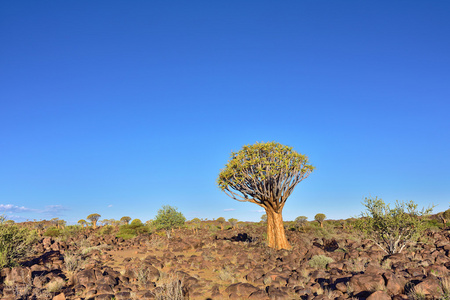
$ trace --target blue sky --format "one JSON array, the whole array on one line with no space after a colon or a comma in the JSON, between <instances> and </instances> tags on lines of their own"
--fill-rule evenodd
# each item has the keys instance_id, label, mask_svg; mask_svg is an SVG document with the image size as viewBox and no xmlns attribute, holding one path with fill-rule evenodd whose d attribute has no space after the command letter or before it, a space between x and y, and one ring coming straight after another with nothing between
<instances>
[{"instance_id":1,"label":"blue sky","mask_svg":"<svg viewBox=\"0 0 450 300\"><path fill-rule=\"evenodd\" d=\"M152 219L164 204L175 206L189 219L226 217L258 222L262 213L258 205L233 201L216 186L217 176L228 160L232 150L237 151L245 144L274 141L291 146L297 151L308 156L316 170L298 186L287 202L283 214L285 221L304 214L311 220L319 211L334 219L353 217L361 212L363 197L378 196L388 202L413 200L421 206L436 205L435 212L447 209L450 203L450 19L450 2L440 1L109 1L0 1L0 212L17 221L58 217L74 223L92 213L117 219L125 215L143 220Z\"/></svg>"}]
</instances>

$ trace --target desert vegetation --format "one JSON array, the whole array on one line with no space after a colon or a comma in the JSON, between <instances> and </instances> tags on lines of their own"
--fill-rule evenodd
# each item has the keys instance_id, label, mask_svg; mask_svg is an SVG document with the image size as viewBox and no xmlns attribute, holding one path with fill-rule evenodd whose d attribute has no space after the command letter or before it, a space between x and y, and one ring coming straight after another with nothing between
<instances>
[{"instance_id":1,"label":"desert vegetation","mask_svg":"<svg viewBox=\"0 0 450 300\"><path fill-rule=\"evenodd\" d=\"M239 222L235 219L228 222L223 218L212 220L199 219L187 221L175 207L163 206L153 220L145 222L136 219L102 222L79 222L74 225L51 221L40 221L17 223L2 218L0 224L0 255L2 266L0 289L2 299L391 299L450 299L450 233L442 221L441 214L431 215L431 208L419 210L414 202L397 202L392 207L379 198L365 198L363 211L359 217L341 220L308 221L305 215L282 223L291 248L278 250L269 246L265 222Z\"/></svg>"}]
</instances>

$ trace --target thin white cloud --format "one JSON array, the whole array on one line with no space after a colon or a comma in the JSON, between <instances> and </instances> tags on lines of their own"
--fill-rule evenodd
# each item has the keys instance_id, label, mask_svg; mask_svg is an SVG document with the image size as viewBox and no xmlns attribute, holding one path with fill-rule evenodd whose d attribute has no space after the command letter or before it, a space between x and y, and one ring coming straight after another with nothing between
<instances>
[{"instance_id":1,"label":"thin white cloud","mask_svg":"<svg viewBox=\"0 0 450 300\"><path fill-rule=\"evenodd\" d=\"M111 204L107 206L109 207L107 208L110 208L114 206Z\"/></svg>"},{"instance_id":2,"label":"thin white cloud","mask_svg":"<svg viewBox=\"0 0 450 300\"><path fill-rule=\"evenodd\" d=\"M46 206L43 210L37 210L38 213L44 214L48 216L54 217L58 217L62 215L60 214L64 211L69 210L61 205L48 205L50 206Z\"/></svg>"},{"instance_id":3,"label":"thin white cloud","mask_svg":"<svg viewBox=\"0 0 450 300\"><path fill-rule=\"evenodd\" d=\"M265 210L251 210L251 212L264 213L265 213Z\"/></svg>"},{"instance_id":4,"label":"thin white cloud","mask_svg":"<svg viewBox=\"0 0 450 300\"><path fill-rule=\"evenodd\" d=\"M33 209L27 208L23 206L20 207L15 205L9 204L0 204L0 211L2 212L17 213L30 211L34 211Z\"/></svg>"},{"instance_id":5,"label":"thin white cloud","mask_svg":"<svg viewBox=\"0 0 450 300\"><path fill-rule=\"evenodd\" d=\"M231 208L227 209L224 209L224 211L234 211L237 209Z\"/></svg>"},{"instance_id":6,"label":"thin white cloud","mask_svg":"<svg viewBox=\"0 0 450 300\"><path fill-rule=\"evenodd\" d=\"M28 207L14 205L10 204L0 204L0 212L4 213L8 215L22 213L35 213L44 215L46 217L60 217L62 212L67 210L67 208L66 208L61 205L52 205L46 206L42 209L26 208Z\"/></svg>"}]
</instances>

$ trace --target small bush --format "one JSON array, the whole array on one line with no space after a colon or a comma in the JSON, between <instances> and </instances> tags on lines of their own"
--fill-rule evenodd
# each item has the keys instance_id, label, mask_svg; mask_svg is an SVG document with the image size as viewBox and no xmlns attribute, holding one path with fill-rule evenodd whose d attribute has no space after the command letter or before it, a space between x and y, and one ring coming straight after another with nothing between
<instances>
[{"instance_id":1,"label":"small bush","mask_svg":"<svg viewBox=\"0 0 450 300\"><path fill-rule=\"evenodd\" d=\"M390 208L389 204L385 204L382 199L365 198L365 205L367 209L354 224L354 228L360 230L367 238L371 240L389 255L397 253L401 253L407 244L416 242L420 235L427 227L427 216L431 213L432 208L417 210L417 205L412 201L406 203L397 201L394 208Z\"/></svg>"},{"instance_id":2,"label":"small bush","mask_svg":"<svg viewBox=\"0 0 450 300\"><path fill-rule=\"evenodd\" d=\"M133 221L130 225L122 225L119 227L119 231L116 236L117 237L125 239L129 239L137 236L141 234L146 234L150 233L150 229L149 227L144 225L142 222L139 225L136 221L133 225Z\"/></svg>"},{"instance_id":3,"label":"small bush","mask_svg":"<svg viewBox=\"0 0 450 300\"><path fill-rule=\"evenodd\" d=\"M329 263L333 262L335 261L331 258L323 255L314 255L310 260L308 263L310 267L317 268L325 269Z\"/></svg>"},{"instance_id":4,"label":"small bush","mask_svg":"<svg viewBox=\"0 0 450 300\"><path fill-rule=\"evenodd\" d=\"M50 227L52 228L48 228L44 233L44 236L51 237L57 237L61 235L61 230L55 227Z\"/></svg>"},{"instance_id":5,"label":"small bush","mask_svg":"<svg viewBox=\"0 0 450 300\"><path fill-rule=\"evenodd\" d=\"M183 300L184 298L182 287L182 282L177 275L171 274L162 279L158 282L158 286L155 290L155 300Z\"/></svg>"},{"instance_id":6,"label":"small bush","mask_svg":"<svg viewBox=\"0 0 450 300\"><path fill-rule=\"evenodd\" d=\"M136 219L132 220L132 221L130 225L131 226L134 228L135 228L139 227L144 226L144 225L140 219Z\"/></svg>"},{"instance_id":7,"label":"small bush","mask_svg":"<svg viewBox=\"0 0 450 300\"><path fill-rule=\"evenodd\" d=\"M65 282L62 280L52 280L54 281L50 281L46 286L47 291L53 293L55 293L60 292L65 285Z\"/></svg>"},{"instance_id":8,"label":"small bush","mask_svg":"<svg viewBox=\"0 0 450 300\"><path fill-rule=\"evenodd\" d=\"M25 256L30 250L30 244L34 242L36 238L29 230L25 228L21 228L15 224L9 225L5 225L5 216L0 216L0 269L7 267L11 267L17 265L17 261L21 258Z\"/></svg>"},{"instance_id":9,"label":"small bush","mask_svg":"<svg viewBox=\"0 0 450 300\"><path fill-rule=\"evenodd\" d=\"M110 225L107 225L103 226L100 230L100 234L103 235L108 235L112 233L114 229L114 226Z\"/></svg>"}]
</instances>

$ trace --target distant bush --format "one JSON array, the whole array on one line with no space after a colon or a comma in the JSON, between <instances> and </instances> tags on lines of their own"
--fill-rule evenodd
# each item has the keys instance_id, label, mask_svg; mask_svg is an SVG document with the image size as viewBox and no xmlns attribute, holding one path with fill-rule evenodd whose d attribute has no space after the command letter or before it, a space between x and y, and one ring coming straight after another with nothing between
<instances>
[{"instance_id":1,"label":"distant bush","mask_svg":"<svg viewBox=\"0 0 450 300\"><path fill-rule=\"evenodd\" d=\"M49 228L44 232L44 236L51 237L57 237L61 235L61 230L55 227L51 227Z\"/></svg>"},{"instance_id":2,"label":"distant bush","mask_svg":"<svg viewBox=\"0 0 450 300\"><path fill-rule=\"evenodd\" d=\"M445 227L444 224L443 224L436 219L429 219L427 220L426 221L425 226L427 229L434 230L439 230L443 227Z\"/></svg>"},{"instance_id":3,"label":"distant bush","mask_svg":"<svg viewBox=\"0 0 450 300\"><path fill-rule=\"evenodd\" d=\"M137 236L141 234L147 234L151 232L150 227L143 224L139 219L135 219L128 226L127 224L119 226L119 231L116 235L117 237L125 239L129 239Z\"/></svg>"},{"instance_id":4,"label":"distant bush","mask_svg":"<svg viewBox=\"0 0 450 300\"><path fill-rule=\"evenodd\" d=\"M103 235L108 235L112 233L114 229L114 226L112 225L107 225L103 226L100 230L100 234Z\"/></svg>"},{"instance_id":5,"label":"distant bush","mask_svg":"<svg viewBox=\"0 0 450 300\"><path fill-rule=\"evenodd\" d=\"M228 221L233 229L234 228L235 228L238 223L238 220L234 218L230 218L229 220L228 218Z\"/></svg>"},{"instance_id":6,"label":"distant bush","mask_svg":"<svg viewBox=\"0 0 450 300\"><path fill-rule=\"evenodd\" d=\"M130 226L134 227L135 228L142 226L144 226L144 225L140 219L133 219L131 222Z\"/></svg>"},{"instance_id":7,"label":"distant bush","mask_svg":"<svg viewBox=\"0 0 450 300\"><path fill-rule=\"evenodd\" d=\"M25 228L21 228L14 224L5 225L5 216L0 216L0 269L7 267L11 267L16 265L18 260L23 257L29 252L30 248L30 244L35 241L36 237L31 231Z\"/></svg>"},{"instance_id":8,"label":"distant bush","mask_svg":"<svg viewBox=\"0 0 450 300\"><path fill-rule=\"evenodd\" d=\"M294 228L298 230L302 229L306 226L307 222L307 217L305 216L298 216L294 221Z\"/></svg>"},{"instance_id":9,"label":"distant bush","mask_svg":"<svg viewBox=\"0 0 450 300\"><path fill-rule=\"evenodd\" d=\"M323 255L314 255L309 261L308 263L310 267L317 268L325 269L329 263L331 263L335 261L331 258Z\"/></svg>"}]
</instances>

